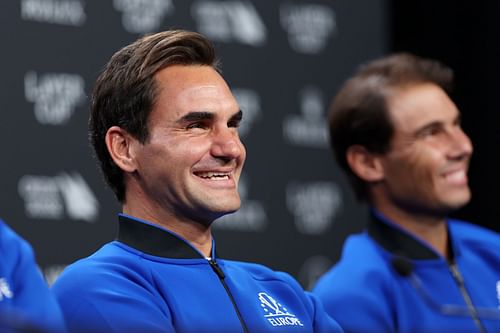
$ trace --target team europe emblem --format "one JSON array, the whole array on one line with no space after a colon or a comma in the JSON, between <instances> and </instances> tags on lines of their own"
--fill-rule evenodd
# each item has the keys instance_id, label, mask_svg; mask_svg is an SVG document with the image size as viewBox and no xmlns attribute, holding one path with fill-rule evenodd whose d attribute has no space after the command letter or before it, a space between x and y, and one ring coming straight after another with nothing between
<instances>
[{"instance_id":1,"label":"team europe emblem","mask_svg":"<svg viewBox=\"0 0 500 333\"><path fill-rule=\"evenodd\" d=\"M272 326L303 326L299 319L293 314L289 312L286 308L272 297L264 292L258 293L258 297L265 314L264 316Z\"/></svg>"}]
</instances>

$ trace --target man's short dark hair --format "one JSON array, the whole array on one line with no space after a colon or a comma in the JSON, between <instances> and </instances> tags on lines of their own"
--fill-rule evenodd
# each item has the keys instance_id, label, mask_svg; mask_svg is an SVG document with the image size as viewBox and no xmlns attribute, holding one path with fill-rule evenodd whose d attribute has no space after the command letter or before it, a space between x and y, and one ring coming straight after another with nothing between
<instances>
[{"instance_id":1,"label":"man's short dark hair","mask_svg":"<svg viewBox=\"0 0 500 333\"><path fill-rule=\"evenodd\" d=\"M123 202L125 195L124 173L113 161L105 143L105 137L109 127L118 126L125 130L142 143L147 142L149 134L148 129L148 119L158 94L158 89L155 79L155 74L166 67L174 65L208 65L219 71L218 63L212 43L199 33L181 30L170 30L142 37L114 54L97 79L92 93L91 108L89 123L89 138L93 147L106 181L113 191L119 201Z\"/></svg>"},{"instance_id":2,"label":"man's short dark hair","mask_svg":"<svg viewBox=\"0 0 500 333\"><path fill-rule=\"evenodd\" d=\"M345 157L349 147L355 145L361 145L371 152L383 154L389 150L394 129L388 113L388 93L420 84L429 83L436 84L449 94L453 81L453 71L436 60L422 58L408 53L398 53L389 56L383 57L363 65L358 70L352 77L345 82L333 100L329 113L329 124L331 145L338 163L348 174L355 191L359 199L367 199L366 183L352 172Z\"/></svg>"}]
</instances>

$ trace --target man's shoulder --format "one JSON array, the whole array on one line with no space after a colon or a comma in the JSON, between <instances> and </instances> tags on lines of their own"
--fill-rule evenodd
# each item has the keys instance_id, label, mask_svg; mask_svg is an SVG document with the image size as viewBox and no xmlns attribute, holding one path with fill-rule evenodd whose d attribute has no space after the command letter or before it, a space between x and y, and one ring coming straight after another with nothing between
<instances>
[{"instance_id":1,"label":"man's shoulder","mask_svg":"<svg viewBox=\"0 0 500 333\"><path fill-rule=\"evenodd\" d=\"M385 257L389 256L389 253L382 248L367 232L362 232L364 233L353 234L346 239L343 245L342 254L339 263L348 267L353 266L362 269L370 270L377 267L386 260Z\"/></svg>"},{"instance_id":2,"label":"man's shoulder","mask_svg":"<svg viewBox=\"0 0 500 333\"><path fill-rule=\"evenodd\" d=\"M5 249L4 253L5 252L12 254L13 251L26 251L31 248L27 242L12 229L0 218L0 245L1 249Z\"/></svg>"},{"instance_id":3,"label":"man's shoulder","mask_svg":"<svg viewBox=\"0 0 500 333\"><path fill-rule=\"evenodd\" d=\"M120 280L120 277L128 274L131 272L137 272L137 258L118 246L115 242L109 242L89 256L78 260L72 264L68 265L54 283L53 288L56 294L64 293L65 290L76 290L82 293L105 283L109 283L114 280ZM77 286L86 286L84 289Z\"/></svg>"},{"instance_id":4,"label":"man's shoulder","mask_svg":"<svg viewBox=\"0 0 500 333\"><path fill-rule=\"evenodd\" d=\"M357 292L362 285L370 284L375 289L377 285L381 288L392 280L394 272L391 271L391 266L386 263L391 259L391 254L386 251L370 238L367 233L363 233L350 236L345 242L343 248L342 255L338 262L333 265L318 281L314 291L321 293L329 293L332 288L339 292L346 293Z\"/></svg>"},{"instance_id":5,"label":"man's shoulder","mask_svg":"<svg viewBox=\"0 0 500 333\"><path fill-rule=\"evenodd\" d=\"M454 219L450 219L449 224L452 235L452 237L460 239L464 241L471 241L490 242L500 247L500 233L496 232L492 230L479 225L468 222L461 220Z\"/></svg>"},{"instance_id":6,"label":"man's shoulder","mask_svg":"<svg viewBox=\"0 0 500 333\"><path fill-rule=\"evenodd\" d=\"M31 245L26 240L20 236L4 222L0 218L0 253L3 253L2 260L2 266L0 269L5 275L9 272L19 271L20 269L29 268L36 265L35 259ZM23 274L17 274L20 276Z\"/></svg>"},{"instance_id":7,"label":"man's shoulder","mask_svg":"<svg viewBox=\"0 0 500 333\"><path fill-rule=\"evenodd\" d=\"M116 242L112 242L105 245L93 254L77 261L67 267L54 283L52 289L63 310L68 327L71 332L128 332L155 331L152 327L162 320L165 314L157 305L158 293L152 280L149 266L145 265L140 255L127 250Z\"/></svg>"},{"instance_id":8,"label":"man's shoulder","mask_svg":"<svg viewBox=\"0 0 500 333\"><path fill-rule=\"evenodd\" d=\"M475 262L480 262L484 263L490 267L499 267L500 261L500 234L492 230L473 224L461 221L452 220L449 225L452 241L459 252L466 253L468 258L476 257Z\"/></svg>"},{"instance_id":9,"label":"man's shoulder","mask_svg":"<svg viewBox=\"0 0 500 333\"><path fill-rule=\"evenodd\" d=\"M149 266L144 264L140 256L121 247L115 241L105 245L93 254L77 261L66 268L53 284L52 289L54 294L61 305L70 329L79 332L98 332L111 331L107 325L122 325L112 323L123 317L124 313L119 311L138 312L155 302L156 289L152 280ZM82 329L75 329L82 326Z\"/></svg>"}]
</instances>

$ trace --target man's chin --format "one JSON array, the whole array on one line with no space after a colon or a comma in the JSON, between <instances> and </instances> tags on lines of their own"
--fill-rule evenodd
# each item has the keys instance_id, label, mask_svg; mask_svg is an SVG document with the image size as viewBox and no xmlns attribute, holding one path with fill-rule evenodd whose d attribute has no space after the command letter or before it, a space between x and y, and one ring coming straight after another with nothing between
<instances>
[{"instance_id":1,"label":"man's chin","mask_svg":"<svg viewBox=\"0 0 500 333\"><path fill-rule=\"evenodd\" d=\"M452 207L456 210L461 208L465 206L470 202L471 198L471 194L469 190L464 190L463 192L459 194L457 193L454 197L450 198L450 203Z\"/></svg>"},{"instance_id":2,"label":"man's chin","mask_svg":"<svg viewBox=\"0 0 500 333\"><path fill-rule=\"evenodd\" d=\"M233 204L218 205L217 207L213 207L213 206L209 208L202 214L203 216L201 220L202 220L205 225L210 225L215 221L223 216L232 214L236 212L240 209L241 205L241 203L238 199L238 202Z\"/></svg>"},{"instance_id":3,"label":"man's chin","mask_svg":"<svg viewBox=\"0 0 500 333\"><path fill-rule=\"evenodd\" d=\"M240 205L235 206L237 207L229 207L219 211L215 213L217 216L217 218L223 217L223 216L235 213L239 210L240 206Z\"/></svg>"}]
</instances>

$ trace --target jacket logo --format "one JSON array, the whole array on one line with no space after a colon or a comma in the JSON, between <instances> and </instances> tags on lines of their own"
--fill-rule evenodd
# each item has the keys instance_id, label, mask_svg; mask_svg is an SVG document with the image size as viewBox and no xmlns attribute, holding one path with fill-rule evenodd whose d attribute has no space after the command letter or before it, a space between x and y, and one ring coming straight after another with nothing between
<instances>
[{"instance_id":1,"label":"jacket logo","mask_svg":"<svg viewBox=\"0 0 500 333\"><path fill-rule=\"evenodd\" d=\"M299 319L293 314L289 312L286 308L272 297L266 293L262 292L258 294L258 298L265 313L264 317L265 317L272 326L303 326Z\"/></svg>"},{"instance_id":2,"label":"jacket logo","mask_svg":"<svg viewBox=\"0 0 500 333\"><path fill-rule=\"evenodd\" d=\"M5 298L11 298L13 297L13 293L10 288L10 287L5 278L0 278L0 301L1 301Z\"/></svg>"},{"instance_id":3,"label":"jacket logo","mask_svg":"<svg viewBox=\"0 0 500 333\"><path fill-rule=\"evenodd\" d=\"M499 303L498 306L499 310L500 308L500 280L498 280L496 284L496 288L498 303Z\"/></svg>"}]
</instances>

